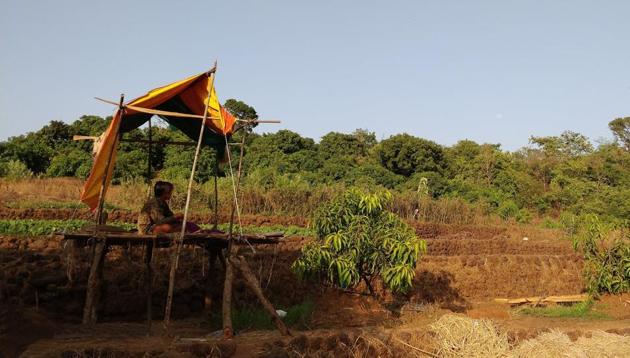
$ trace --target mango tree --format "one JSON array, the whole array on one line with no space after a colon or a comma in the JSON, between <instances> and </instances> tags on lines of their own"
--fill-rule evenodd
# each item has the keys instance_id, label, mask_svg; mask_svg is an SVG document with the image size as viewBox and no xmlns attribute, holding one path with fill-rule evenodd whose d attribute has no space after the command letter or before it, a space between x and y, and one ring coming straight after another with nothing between
<instances>
[{"instance_id":1,"label":"mango tree","mask_svg":"<svg viewBox=\"0 0 630 358\"><path fill-rule=\"evenodd\" d=\"M381 278L387 288L395 292L406 292L412 287L416 264L421 254L426 253L426 243L417 237L413 229L387 208L393 196L387 191L372 193L366 193L356 189L351 189L319 208L313 217L312 225L317 236L315 240L303 247L300 258L293 263L292 269L301 279L316 278L340 288L353 288L363 281L370 293L374 294L373 282L377 277Z\"/></svg>"}]
</instances>

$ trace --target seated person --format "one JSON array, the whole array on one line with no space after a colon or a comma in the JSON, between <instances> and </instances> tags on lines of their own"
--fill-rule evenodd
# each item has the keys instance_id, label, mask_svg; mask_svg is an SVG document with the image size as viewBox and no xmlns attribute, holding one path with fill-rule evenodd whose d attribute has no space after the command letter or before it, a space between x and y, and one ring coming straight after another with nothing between
<instances>
[{"instance_id":1,"label":"seated person","mask_svg":"<svg viewBox=\"0 0 630 358\"><path fill-rule=\"evenodd\" d=\"M139 234L152 234L180 232L183 218L181 214L176 215L169 209L168 202L171 197L174 187L172 183L163 181L157 181L154 187L154 197L146 202L140 212L137 225ZM187 222L186 227L186 232L196 232L200 229L196 224Z\"/></svg>"}]
</instances>

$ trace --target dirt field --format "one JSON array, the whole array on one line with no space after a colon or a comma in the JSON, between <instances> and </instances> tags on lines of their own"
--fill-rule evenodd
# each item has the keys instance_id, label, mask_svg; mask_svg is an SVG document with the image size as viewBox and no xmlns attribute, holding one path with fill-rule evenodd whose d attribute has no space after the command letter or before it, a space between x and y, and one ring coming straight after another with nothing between
<instances>
[{"instance_id":1,"label":"dirt field","mask_svg":"<svg viewBox=\"0 0 630 358\"><path fill-rule=\"evenodd\" d=\"M432 349L431 338L427 325L444 314L455 312L474 318L491 318L507 333L511 342L518 342L554 328L562 329L573 339L601 330L630 336L630 296L603 297L595 306L610 318L598 320L543 318L518 315L509 307L494 302L494 298L581 293L583 285L581 275L582 261L558 232L533 228L485 227L461 227L414 223L417 233L428 242L428 254L420 260L413 290L404 296L395 297L383 294L380 299L322 288L313 283L299 282L289 270L301 247L309 238L289 237L276 248L264 247L256 255L246 254L266 293L275 306L283 309L311 299L315 305L307 330L297 331L289 338L280 337L275 331L241 331L233 341L224 342L211 335L205 339L217 322L213 313L220 309L222 267L218 266L207 275L202 250L186 250L178 275L174 307L175 322L168 336L164 335L160 323L167 283L168 252L162 249L155 255L153 335L148 338L144 321L145 305L141 247L128 252L116 248L108 254L105 273L106 291L101 313L102 322L92 329L79 325L85 292L88 250L79 250L72 255L59 238L49 237L0 237L0 352L7 358L21 353L26 356L201 356L212 354L224 356L367 356L379 349L377 340L393 348L393 352L379 351L382 356L399 356L405 347L399 340ZM56 219L81 218L90 214L79 210L0 209L0 218L22 219L27 218ZM246 216L244 225L306 225L303 218ZM256 305L255 299L238 280L235 286L235 307ZM134 214L122 211L109 215L112 221L130 221Z\"/></svg>"}]
</instances>

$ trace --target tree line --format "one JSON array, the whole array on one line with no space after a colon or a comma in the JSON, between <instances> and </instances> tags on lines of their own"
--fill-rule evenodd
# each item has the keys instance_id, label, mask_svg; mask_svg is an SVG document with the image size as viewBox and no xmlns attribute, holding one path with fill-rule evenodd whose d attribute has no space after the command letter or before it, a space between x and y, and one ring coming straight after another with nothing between
<instances>
[{"instance_id":1,"label":"tree line","mask_svg":"<svg viewBox=\"0 0 630 358\"><path fill-rule=\"evenodd\" d=\"M339 184L369 188L380 187L435 198L460 198L491 213L525 222L537 215L558 215L564 211L580 214L595 214L612 221L623 221L630 217L630 117L614 119L609 124L614 139L594 146L583 134L567 131L556 136L530 137L530 145L515 151L504 151L499 144L478 143L470 140L462 140L451 146L443 146L430 140L403 133L378 141L374 133L361 128L351 133L330 132L322 137L319 142L288 130L264 134L248 133L244 160L246 179L264 189L297 183L312 186ZM72 135L99 136L107 127L112 117L83 116L71 124L53 120L38 131L10 138L0 144L0 176L15 178L34 175L48 177L68 176L86 178L92 164L92 141L72 141ZM153 146L151 164L153 176L167 179L188 178L195 147L167 146ZM147 177L148 161L147 143L120 142L114 178L115 183ZM213 149L205 148L200 159L196 181L203 182L210 180L219 166ZM152 127L153 141L181 141L189 139L175 129L164 125ZM226 107L241 118L256 118L256 110L241 101L227 100ZM140 128L125 134L125 138L148 139L147 128ZM240 131L231 141L240 141Z\"/></svg>"}]
</instances>

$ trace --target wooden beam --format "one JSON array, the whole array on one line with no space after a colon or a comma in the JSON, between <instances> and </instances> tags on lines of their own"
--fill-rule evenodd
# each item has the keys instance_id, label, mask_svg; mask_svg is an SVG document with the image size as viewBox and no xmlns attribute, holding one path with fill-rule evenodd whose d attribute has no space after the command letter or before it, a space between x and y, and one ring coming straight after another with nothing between
<instances>
[{"instance_id":1,"label":"wooden beam","mask_svg":"<svg viewBox=\"0 0 630 358\"><path fill-rule=\"evenodd\" d=\"M518 298L513 299L503 298L496 298L494 302L505 303L512 305L535 304L562 303L582 302L588 300L589 296L586 294L580 294L576 295L570 295L548 296L537 296Z\"/></svg>"},{"instance_id":2,"label":"wooden beam","mask_svg":"<svg viewBox=\"0 0 630 358\"><path fill-rule=\"evenodd\" d=\"M150 241L146 243L145 261L145 285L147 305L147 323L148 335L151 335L152 315L152 282L153 276L152 263L151 265L153 252L154 242Z\"/></svg>"},{"instance_id":3,"label":"wooden beam","mask_svg":"<svg viewBox=\"0 0 630 358\"><path fill-rule=\"evenodd\" d=\"M253 292L259 300L267 312L271 315L274 322L280 333L286 336L290 335L289 331L271 303L267 299L262 291L258 280L251 270L245 259L241 256L233 256L228 259L232 265L239 269L247 285Z\"/></svg>"},{"instance_id":4,"label":"wooden beam","mask_svg":"<svg viewBox=\"0 0 630 358\"><path fill-rule=\"evenodd\" d=\"M98 318L98 307L102 293L103 269L107 248L106 238L95 238L94 248L86 292L86 299L84 307L82 323L91 325L95 324Z\"/></svg>"}]
</instances>

